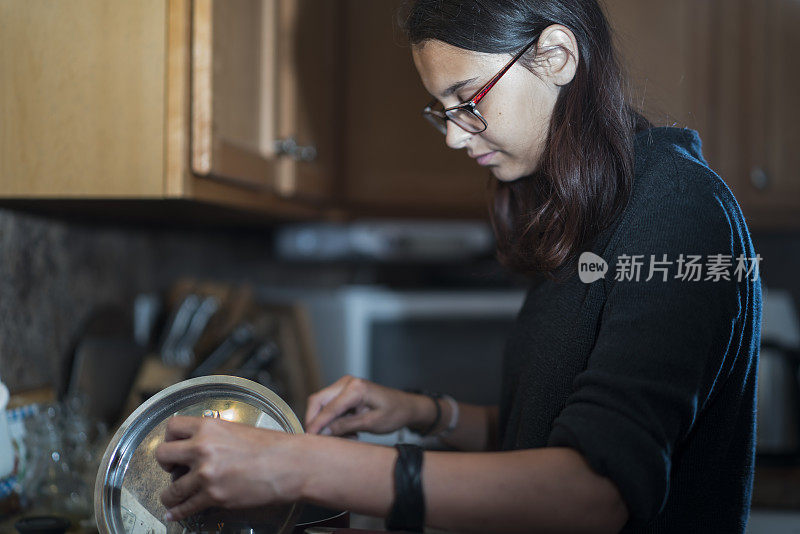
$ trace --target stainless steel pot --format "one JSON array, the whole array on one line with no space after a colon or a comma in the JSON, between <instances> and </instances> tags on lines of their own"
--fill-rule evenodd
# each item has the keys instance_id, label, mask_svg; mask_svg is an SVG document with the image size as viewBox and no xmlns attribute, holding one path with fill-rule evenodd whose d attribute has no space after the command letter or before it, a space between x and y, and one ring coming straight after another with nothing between
<instances>
[{"instance_id":1,"label":"stainless steel pot","mask_svg":"<svg viewBox=\"0 0 800 534\"><path fill-rule=\"evenodd\" d=\"M187 532L208 533L291 533L301 508L296 504L263 507L245 510L212 509L199 514L180 524L162 521L166 511L158 496L171 482L171 476L160 468L153 454L156 447L163 442L167 421L172 415L213 416L258 427L298 434L303 432L300 422L286 403L275 393L255 382L231 376L208 376L188 380L165 389L141 405L122 425L113 437L105 452L96 479L94 505L99 534L182 534Z\"/></svg>"}]
</instances>

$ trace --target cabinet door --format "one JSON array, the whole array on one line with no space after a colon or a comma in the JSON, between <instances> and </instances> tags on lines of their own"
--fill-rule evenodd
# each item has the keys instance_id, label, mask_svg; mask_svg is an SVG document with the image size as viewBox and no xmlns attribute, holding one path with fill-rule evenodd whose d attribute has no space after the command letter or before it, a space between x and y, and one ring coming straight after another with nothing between
<instances>
[{"instance_id":1,"label":"cabinet door","mask_svg":"<svg viewBox=\"0 0 800 534\"><path fill-rule=\"evenodd\" d=\"M110 3L105 0L77 0L70 2L35 2L24 0L2 0L0 4L0 197L33 198L160 198L164 192L164 178L165 16L167 11L164 0L148 0Z\"/></svg>"},{"instance_id":2,"label":"cabinet door","mask_svg":"<svg viewBox=\"0 0 800 534\"><path fill-rule=\"evenodd\" d=\"M309 0L195 0L192 9L192 170L196 175L225 180L295 198L330 198L335 157L332 88L335 74L333 36L336 29L328 16L335 6L333 2L313 2ZM295 141L279 145L275 143L282 139Z\"/></svg>"},{"instance_id":3,"label":"cabinet door","mask_svg":"<svg viewBox=\"0 0 800 534\"><path fill-rule=\"evenodd\" d=\"M748 50L738 55L748 79L746 108L750 121L741 148L746 157L741 170L747 187L743 201L765 225L800 228L800 128L800 62L796 53L800 48L800 0L745 0L741 35L750 37Z\"/></svg>"},{"instance_id":4,"label":"cabinet door","mask_svg":"<svg viewBox=\"0 0 800 534\"><path fill-rule=\"evenodd\" d=\"M427 123L420 112L431 99L422 84L414 66L410 50L395 23L397 11L403 2L399 0L344 0L336 3L344 9L343 50L346 90L342 104L344 116L342 134L345 140L343 170L343 201L352 213L486 217L486 189L490 174L469 159L464 151L455 151L446 147L444 137Z\"/></svg>"},{"instance_id":5,"label":"cabinet door","mask_svg":"<svg viewBox=\"0 0 800 534\"><path fill-rule=\"evenodd\" d=\"M796 51L800 45L800 2L796 0L678 0L643 2L639 0L608 0L606 7L631 83L632 98L655 124L692 127L701 133L704 154L710 165L732 189L752 227L800 228L800 152L796 148L800 142L800 108L796 101L800 88Z\"/></svg>"},{"instance_id":6,"label":"cabinet door","mask_svg":"<svg viewBox=\"0 0 800 534\"><path fill-rule=\"evenodd\" d=\"M639 109L657 126L673 126L697 129L701 135L708 133L710 116L707 106L708 98L708 65L710 60L709 37L707 28L711 5L708 0L606 0L604 6L623 68L629 83L629 94L632 104Z\"/></svg>"}]
</instances>

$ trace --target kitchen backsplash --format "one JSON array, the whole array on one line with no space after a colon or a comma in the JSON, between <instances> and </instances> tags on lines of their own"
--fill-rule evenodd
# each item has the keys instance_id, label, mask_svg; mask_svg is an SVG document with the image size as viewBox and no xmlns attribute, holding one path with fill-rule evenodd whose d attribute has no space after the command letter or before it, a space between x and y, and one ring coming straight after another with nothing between
<instances>
[{"instance_id":1,"label":"kitchen backsplash","mask_svg":"<svg viewBox=\"0 0 800 534\"><path fill-rule=\"evenodd\" d=\"M58 384L63 380L63 365L84 323L96 307L107 304L128 305L137 293L165 289L179 276L193 276L257 284L336 284L345 282L352 277L351 269L343 266L287 268L270 259L270 240L268 231L229 232L204 230L166 231L154 228L66 222L62 220L0 209L0 376L12 391Z\"/></svg>"},{"instance_id":2,"label":"kitchen backsplash","mask_svg":"<svg viewBox=\"0 0 800 534\"><path fill-rule=\"evenodd\" d=\"M60 383L63 377L63 367L82 325L96 307L106 304L126 305L137 293L164 289L179 276L195 276L258 285L312 285L334 286L346 283L376 283L387 277L402 284L422 280L429 285L446 284L461 277L452 267L438 270L433 266L410 268L402 266L384 268L381 275L369 266L346 264L307 265L286 265L271 258L270 234L269 230L184 230L74 222L0 208L0 376L12 391ZM800 233L759 233L754 235L755 248L762 256L762 278L766 286L787 289L800 306ZM484 263L464 270L487 282L498 283L500 268Z\"/></svg>"}]
</instances>

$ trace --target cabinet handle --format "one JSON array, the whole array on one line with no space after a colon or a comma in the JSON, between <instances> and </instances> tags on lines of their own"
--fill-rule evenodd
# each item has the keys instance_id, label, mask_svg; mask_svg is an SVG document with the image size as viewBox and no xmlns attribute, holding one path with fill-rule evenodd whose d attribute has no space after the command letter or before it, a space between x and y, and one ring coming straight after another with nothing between
<instances>
[{"instance_id":1,"label":"cabinet handle","mask_svg":"<svg viewBox=\"0 0 800 534\"><path fill-rule=\"evenodd\" d=\"M751 183L755 188L759 190L763 190L767 188L769 182L769 178L767 174L762 167L753 167L750 172L750 179Z\"/></svg>"},{"instance_id":2,"label":"cabinet handle","mask_svg":"<svg viewBox=\"0 0 800 534\"><path fill-rule=\"evenodd\" d=\"M278 155L286 155L297 161L308 162L314 161L317 156L317 151L316 147L312 145L304 146L300 146L292 136L286 139L279 139L274 142L275 150Z\"/></svg>"}]
</instances>

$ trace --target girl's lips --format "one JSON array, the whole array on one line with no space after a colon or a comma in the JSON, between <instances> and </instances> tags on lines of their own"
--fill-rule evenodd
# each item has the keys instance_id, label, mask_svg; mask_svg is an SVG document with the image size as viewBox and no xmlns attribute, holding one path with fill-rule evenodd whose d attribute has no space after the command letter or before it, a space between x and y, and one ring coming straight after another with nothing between
<instances>
[{"instance_id":1,"label":"girl's lips","mask_svg":"<svg viewBox=\"0 0 800 534\"><path fill-rule=\"evenodd\" d=\"M496 151L492 151L481 156L477 157L477 163L482 166L486 166L486 165L490 164L491 161L496 153Z\"/></svg>"}]
</instances>

